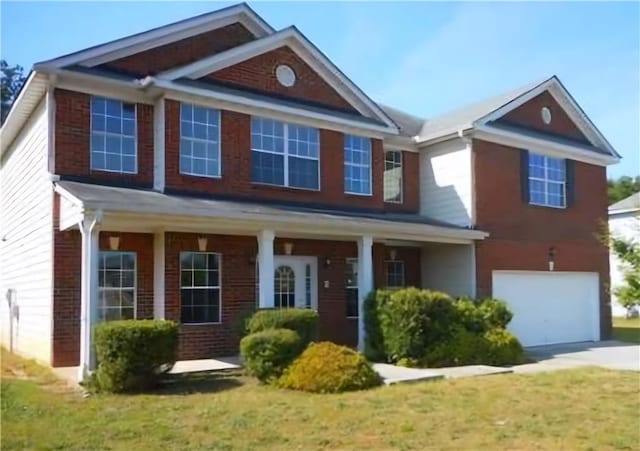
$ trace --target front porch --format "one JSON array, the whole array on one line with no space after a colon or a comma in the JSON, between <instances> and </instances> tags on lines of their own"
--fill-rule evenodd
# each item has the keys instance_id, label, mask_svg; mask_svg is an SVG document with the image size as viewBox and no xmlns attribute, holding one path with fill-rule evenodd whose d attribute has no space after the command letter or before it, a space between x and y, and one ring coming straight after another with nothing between
<instances>
[{"instance_id":1,"label":"front porch","mask_svg":"<svg viewBox=\"0 0 640 451\"><path fill-rule=\"evenodd\" d=\"M103 204L112 196L140 195L134 190L80 185L75 183L60 189L60 226L54 240L56 250L77 246L81 258L60 260L60 253L56 252L54 267L64 264L77 268L81 278L74 284L67 280L70 290L55 290L54 307L76 309L81 314L63 330L54 327L54 366L80 366L82 372L93 368L91 348L91 326L99 321L117 318L152 318L173 320L181 324L179 360L189 360L238 355L239 332L243 319L256 308L303 307L318 309L320 317L320 339L362 348L364 336L363 317L358 314L365 296L374 288L411 286L441 289L466 287L464 294L473 294L473 240L484 237L483 232L404 221L283 210L255 211L260 207L232 204L237 210L229 211L229 203L191 199L197 205L187 213L178 208L175 197L144 191L145 201L168 212L149 211L149 204L132 200ZM102 204L89 209L94 189L102 190L99 197ZM121 211L126 206L137 211Z\"/></svg>"}]
</instances>

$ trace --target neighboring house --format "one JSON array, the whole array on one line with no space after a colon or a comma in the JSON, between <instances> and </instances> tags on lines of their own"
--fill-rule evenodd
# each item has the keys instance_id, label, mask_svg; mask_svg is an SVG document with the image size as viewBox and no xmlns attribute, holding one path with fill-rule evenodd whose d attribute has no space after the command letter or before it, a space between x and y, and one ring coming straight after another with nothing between
<instances>
[{"instance_id":1,"label":"neighboring house","mask_svg":"<svg viewBox=\"0 0 640 451\"><path fill-rule=\"evenodd\" d=\"M609 231L612 236L620 239L640 241L640 193L636 193L624 199L609 206L608 210L609 214ZM610 266L611 296L612 300L611 305L613 316L625 316L628 310L618 303L614 291L624 283L623 273L620 260L612 250L610 253Z\"/></svg>"},{"instance_id":2,"label":"neighboring house","mask_svg":"<svg viewBox=\"0 0 640 451\"><path fill-rule=\"evenodd\" d=\"M181 323L179 359L198 359L237 353L238 322L251 308L303 306L319 310L321 338L362 347L364 332L361 308L363 297L374 288L412 286L443 290L455 295L494 296L506 299L516 314L511 327L526 345L601 339L610 335L608 250L594 235L607 216L606 166L618 162L619 156L555 77L437 118L423 119L375 103L294 27L276 31L244 3L36 64L1 130L1 275L3 338L14 350L57 366L92 367L90 326L99 321L121 318L165 318Z\"/></svg>"}]
</instances>

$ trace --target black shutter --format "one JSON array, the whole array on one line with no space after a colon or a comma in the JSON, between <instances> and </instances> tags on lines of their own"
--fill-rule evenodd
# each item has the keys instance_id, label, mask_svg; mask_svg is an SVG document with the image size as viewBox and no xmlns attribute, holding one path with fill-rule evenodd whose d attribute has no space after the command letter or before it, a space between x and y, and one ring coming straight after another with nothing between
<instances>
[{"instance_id":1,"label":"black shutter","mask_svg":"<svg viewBox=\"0 0 640 451\"><path fill-rule=\"evenodd\" d=\"M566 159L565 162L565 169L566 179L565 183L566 195L566 203L567 207L571 207L575 201L575 165L573 160Z\"/></svg>"},{"instance_id":2,"label":"black shutter","mask_svg":"<svg viewBox=\"0 0 640 451\"><path fill-rule=\"evenodd\" d=\"M522 199L524 203L529 203L529 153L527 150L521 149L520 154L520 171L521 193Z\"/></svg>"}]
</instances>

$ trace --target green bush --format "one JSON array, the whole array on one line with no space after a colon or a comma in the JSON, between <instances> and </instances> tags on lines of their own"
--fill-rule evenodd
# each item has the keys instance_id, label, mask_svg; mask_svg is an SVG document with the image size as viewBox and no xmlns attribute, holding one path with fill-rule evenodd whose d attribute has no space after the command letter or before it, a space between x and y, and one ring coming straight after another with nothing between
<instances>
[{"instance_id":1,"label":"green bush","mask_svg":"<svg viewBox=\"0 0 640 451\"><path fill-rule=\"evenodd\" d=\"M386 354L393 362L403 358L418 359L423 357L427 348L450 337L457 318L457 312L455 308L453 299L445 293L413 288L407 288L393 292L389 300L380 311L379 317Z\"/></svg>"},{"instance_id":2,"label":"green bush","mask_svg":"<svg viewBox=\"0 0 640 451\"><path fill-rule=\"evenodd\" d=\"M302 340L297 332L287 329L268 329L250 334L243 338L240 343L241 354L243 358L244 365L250 374L263 382L270 382L279 377L285 369L303 350L306 344Z\"/></svg>"},{"instance_id":3,"label":"green bush","mask_svg":"<svg viewBox=\"0 0 640 451\"><path fill-rule=\"evenodd\" d=\"M98 390L109 392L122 392L142 390L155 386L162 374L168 372L173 366L177 358L178 340L178 325L171 321L147 320L125 320L100 323L95 328L95 345L98 367L96 373L95 381Z\"/></svg>"},{"instance_id":4,"label":"green bush","mask_svg":"<svg viewBox=\"0 0 640 451\"><path fill-rule=\"evenodd\" d=\"M251 334L269 329L287 329L296 331L305 346L316 339L319 319L318 313L314 310L297 308L284 308L282 309L266 309L257 311L247 322L247 330Z\"/></svg>"},{"instance_id":5,"label":"green bush","mask_svg":"<svg viewBox=\"0 0 640 451\"><path fill-rule=\"evenodd\" d=\"M511 320L513 316L506 303L500 300L488 298L477 300L467 297L463 297L456 300L455 305L461 323L467 330L478 333L485 332L495 328L505 328Z\"/></svg>"},{"instance_id":6,"label":"green bush","mask_svg":"<svg viewBox=\"0 0 640 451\"><path fill-rule=\"evenodd\" d=\"M322 342L311 344L292 364L285 372L279 381L279 385L284 388L320 393L336 393L370 388L381 384L381 379L363 355L349 348L328 342Z\"/></svg>"},{"instance_id":7,"label":"green bush","mask_svg":"<svg viewBox=\"0 0 640 451\"><path fill-rule=\"evenodd\" d=\"M519 341L515 335L508 330L496 328L485 333L483 337L486 342L487 350L486 360L487 364L499 366L512 365L525 363L524 351Z\"/></svg>"},{"instance_id":8,"label":"green bush","mask_svg":"<svg viewBox=\"0 0 640 451\"><path fill-rule=\"evenodd\" d=\"M387 355L384 343L384 338L380 323L380 319L381 313L389 302L392 292L388 290L377 290L369 293L365 299L364 305L365 348L364 353L367 358L372 361L385 361Z\"/></svg>"}]
</instances>

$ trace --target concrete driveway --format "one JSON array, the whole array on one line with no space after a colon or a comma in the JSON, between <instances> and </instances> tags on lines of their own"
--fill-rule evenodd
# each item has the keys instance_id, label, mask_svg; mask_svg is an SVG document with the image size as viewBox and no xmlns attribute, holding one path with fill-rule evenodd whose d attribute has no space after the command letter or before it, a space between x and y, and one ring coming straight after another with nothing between
<instances>
[{"instance_id":1,"label":"concrete driveway","mask_svg":"<svg viewBox=\"0 0 640 451\"><path fill-rule=\"evenodd\" d=\"M544 346L527 348L526 353L537 362L513 367L514 373L531 373L589 366L597 366L608 369L640 371L640 345L615 341L604 341L600 342L590 342Z\"/></svg>"}]
</instances>

